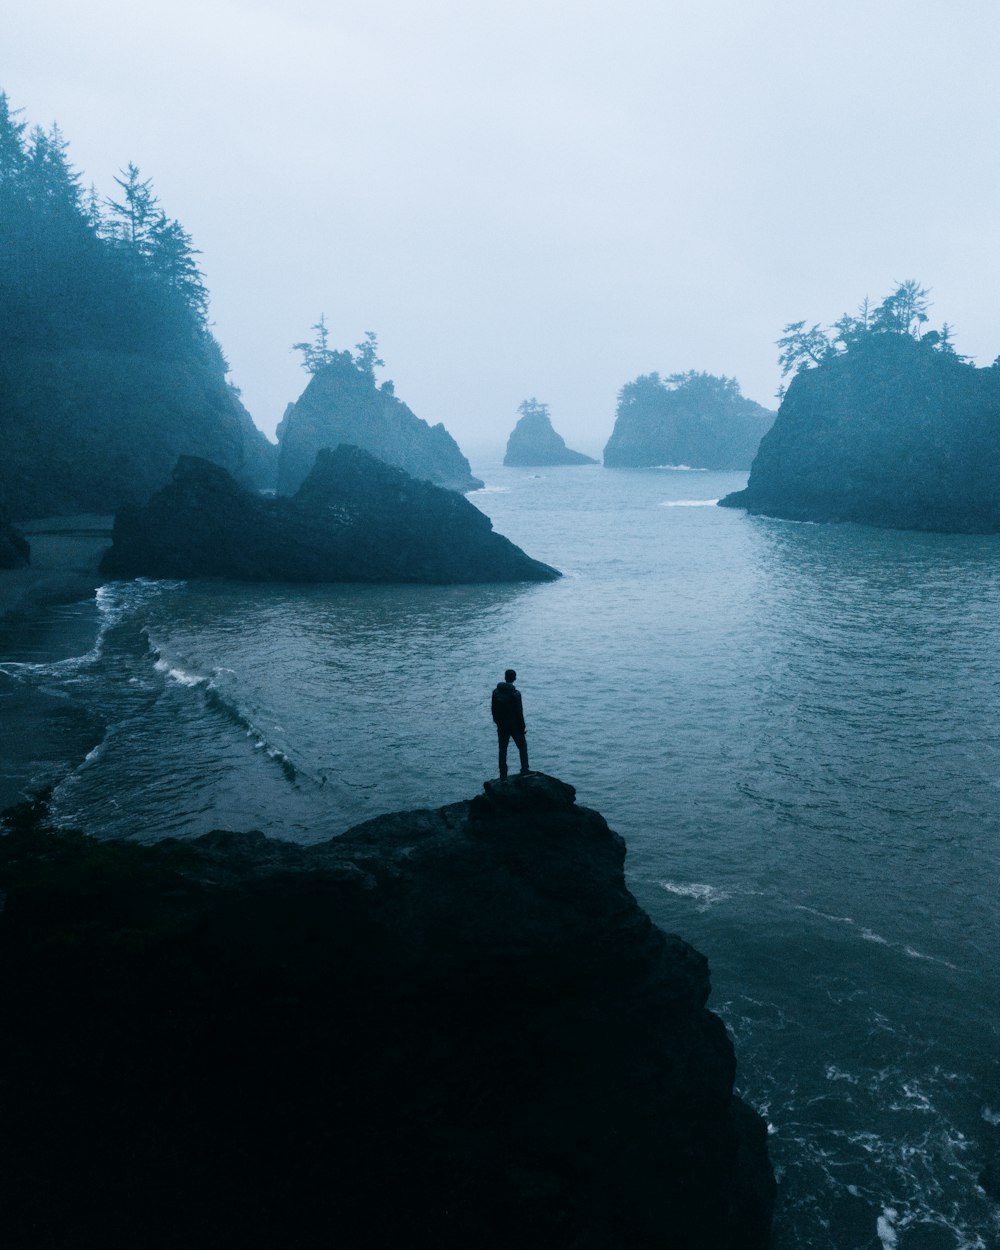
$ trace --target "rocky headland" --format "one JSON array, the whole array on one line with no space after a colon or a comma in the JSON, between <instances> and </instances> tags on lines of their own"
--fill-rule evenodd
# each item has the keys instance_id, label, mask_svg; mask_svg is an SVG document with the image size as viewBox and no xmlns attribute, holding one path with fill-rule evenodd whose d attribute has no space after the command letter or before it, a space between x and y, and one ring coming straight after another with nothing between
<instances>
[{"instance_id":1,"label":"rocky headland","mask_svg":"<svg viewBox=\"0 0 1000 1250\"><path fill-rule=\"evenodd\" d=\"M804 369L792 378L772 430L763 438L746 488L721 500L722 505L795 521L852 521L885 527L952 532L1000 533L1000 368L977 369L951 351L942 350L937 333L918 339L907 333L869 333L857 336L846 351L828 354L817 367Z\"/></svg>"},{"instance_id":2,"label":"rocky headland","mask_svg":"<svg viewBox=\"0 0 1000 1250\"><path fill-rule=\"evenodd\" d=\"M142 576L168 578L217 577L251 581L328 582L348 581L441 583L539 581L558 579L559 571L533 559L493 529L489 519L458 493L416 479L354 446L319 451L312 470L293 498L267 498L243 488L220 467L190 456L179 459L171 482L144 507L122 509L115 517L113 544L100 565L105 576L120 578Z\"/></svg>"},{"instance_id":3,"label":"rocky headland","mask_svg":"<svg viewBox=\"0 0 1000 1250\"><path fill-rule=\"evenodd\" d=\"M377 385L372 371L362 368L347 351L327 353L327 363L316 370L298 402L287 407L279 428L278 493L292 496L308 475L320 450L346 444L357 446L415 477L458 492L477 489L484 484L472 475L469 463L442 423L432 426L417 416L394 393L390 383Z\"/></svg>"},{"instance_id":4,"label":"rocky headland","mask_svg":"<svg viewBox=\"0 0 1000 1250\"><path fill-rule=\"evenodd\" d=\"M479 797L442 808L383 816L310 848L249 834L213 833L189 843L106 843L46 829L40 804L9 812L0 846L0 984L5 1008L0 1040L0 1182L5 1244L13 1250L203 1246L525 1248L600 1250L621 1246L681 1250L764 1250L774 1192L763 1120L733 1096L734 1052L721 1020L705 1008L710 986L706 959L680 938L658 931L625 886L625 845L598 813L575 805L573 787L541 774L486 784Z\"/></svg>"},{"instance_id":5,"label":"rocky headland","mask_svg":"<svg viewBox=\"0 0 1000 1250\"><path fill-rule=\"evenodd\" d=\"M215 461L251 487L273 485L277 450L256 427L226 377L228 365L209 328L208 299L189 234L162 210L150 182L131 164L118 181L123 195L107 202L83 193L81 177L68 160L66 142L58 129L28 128L0 91L0 511L17 521L83 513L110 513L127 502L142 502L167 482L179 454L192 454Z\"/></svg>"},{"instance_id":6,"label":"rocky headland","mask_svg":"<svg viewBox=\"0 0 1000 1250\"><path fill-rule=\"evenodd\" d=\"M598 462L591 457L568 448L563 438L555 431L545 406L538 404L521 416L509 438L503 463L508 466L521 467L546 467L551 466L593 464Z\"/></svg>"},{"instance_id":7,"label":"rocky headland","mask_svg":"<svg viewBox=\"0 0 1000 1250\"><path fill-rule=\"evenodd\" d=\"M743 396L735 379L690 371L661 379L658 373L641 376L620 391L614 429L604 451L603 461L606 467L649 467L670 465L719 470L746 469L751 465L761 439L773 422L776 414Z\"/></svg>"}]
</instances>

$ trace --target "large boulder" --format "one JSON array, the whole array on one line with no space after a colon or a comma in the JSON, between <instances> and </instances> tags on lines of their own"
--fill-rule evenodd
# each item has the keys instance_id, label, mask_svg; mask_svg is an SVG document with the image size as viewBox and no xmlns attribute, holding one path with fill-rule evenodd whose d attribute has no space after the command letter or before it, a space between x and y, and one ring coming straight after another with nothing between
<instances>
[{"instance_id":1,"label":"large boulder","mask_svg":"<svg viewBox=\"0 0 1000 1250\"><path fill-rule=\"evenodd\" d=\"M706 958L678 937L658 931L625 886L625 845L597 812L576 806L572 786L538 775L492 783L472 801L380 817L312 848L244 833L213 833L190 843L110 844L37 829L23 810L0 845L0 980L5 1022L0 1035L0 1186L6 1246L114 1250L137 1246L436 1247L440 1250L607 1250L610 1246L674 1250L764 1250L774 1192L763 1119L733 1096L734 1050L721 1020L705 1007L710 988Z\"/></svg>"},{"instance_id":2,"label":"large boulder","mask_svg":"<svg viewBox=\"0 0 1000 1250\"><path fill-rule=\"evenodd\" d=\"M656 373L642 376L625 386L620 393L614 429L604 451L604 465L610 467L680 466L719 470L743 470L750 466L760 441L774 420L774 413L742 395L735 379L694 372L662 378Z\"/></svg>"},{"instance_id":3,"label":"large boulder","mask_svg":"<svg viewBox=\"0 0 1000 1250\"><path fill-rule=\"evenodd\" d=\"M528 411L520 418L509 438L503 463L508 466L529 467L593 464L598 463L593 458L568 448L564 440L554 429L547 411Z\"/></svg>"},{"instance_id":4,"label":"large boulder","mask_svg":"<svg viewBox=\"0 0 1000 1250\"><path fill-rule=\"evenodd\" d=\"M465 491L480 488L484 483L472 475L469 463L442 423L432 426L418 417L393 393L390 383L378 387L372 374L357 365L349 352L336 352L313 376L299 400L286 409L279 430L278 493L294 495L311 470L319 451L347 444L363 448L381 460L419 478L452 490Z\"/></svg>"},{"instance_id":5,"label":"large boulder","mask_svg":"<svg viewBox=\"0 0 1000 1250\"><path fill-rule=\"evenodd\" d=\"M1000 368L978 369L939 347L937 334L922 341L902 333L872 333L860 337L847 351L828 356L822 364L794 376L772 429L762 441L745 490L727 496L721 504L793 520L854 521L887 527L960 532L1000 532Z\"/></svg>"},{"instance_id":6,"label":"large boulder","mask_svg":"<svg viewBox=\"0 0 1000 1250\"><path fill-rule=\"evenodd\" d=\"M413 478L358 448L343 446L318 453L313 469L293 499L267 498L242 488L227 472L205 461L187 456L178 461L171 484L156 494L146 507L122 509L116 516L113 543L101 564L103 574L113 577L218 577L248 580L307 582L494 582L551 580L560 576L557 570L531 558L492 528L492 522L461 495Z\"/></svg>"}]
</instances>

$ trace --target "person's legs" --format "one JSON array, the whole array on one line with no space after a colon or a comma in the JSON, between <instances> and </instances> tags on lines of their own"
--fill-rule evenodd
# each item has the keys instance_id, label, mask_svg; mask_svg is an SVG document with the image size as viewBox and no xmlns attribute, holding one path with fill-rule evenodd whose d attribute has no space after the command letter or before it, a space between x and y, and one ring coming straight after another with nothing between
<instances>
[{"instance_id":1,"label":"person's legs","mask_svg":"<svg viewBox=\"0 0 1000 1250\"><path fill-rule=\"evenodd\" d=\"M507 752L510 736L510 732L497 725L499 753L499 776L501 780L506 779L508 773L507 762Z\"/></svg>"},{"instance_id":2,"label":"person's legs","mask_svg":"<svg viewBox=\"0 0 1000 1250\"><path fill-rule=\"evenodd\" d=\"M519 730L510 732L519 752L520 760L520 772L525 773L529 772L528 755L525 732ZM506 745L504 749L504 754L506 754Z\"/></svg>"}]
</instances>

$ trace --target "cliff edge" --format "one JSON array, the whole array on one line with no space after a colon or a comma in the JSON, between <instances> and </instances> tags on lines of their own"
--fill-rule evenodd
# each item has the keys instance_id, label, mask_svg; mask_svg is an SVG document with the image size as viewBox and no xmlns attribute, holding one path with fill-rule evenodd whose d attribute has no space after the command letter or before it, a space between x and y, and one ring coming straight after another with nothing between
<instances>
[{"instance_id":1,"label":"cliff edge","mask_svg":"<svg viewBox=\"0 0 1000 1250\"><path fill-rule=\"evenodd\" d=\"M774 1189L762 1120L733 1096L734 1052L720 1019L707 1010L707 960L678 937L659 932L625 887L624 844L598 813L575 805L573 787L539 774L486 785L481 796L442 808L385 815L315 847L271 841L258 834L213 833L190 843L102 843L40 827L38 806L9 812L0 846L0 984L6 1008L0 1038L0 1190L9 1247L253 1246L610 1248L765 1248Z\"/></svg>"}]
</instances>

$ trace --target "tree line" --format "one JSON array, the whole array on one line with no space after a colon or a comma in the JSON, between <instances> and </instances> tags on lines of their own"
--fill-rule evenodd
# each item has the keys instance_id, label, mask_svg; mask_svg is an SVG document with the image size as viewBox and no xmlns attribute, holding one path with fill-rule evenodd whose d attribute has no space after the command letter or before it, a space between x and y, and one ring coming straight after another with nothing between
<instances>
[{"instance_id":1,"label":"tree line","mask_svg":"<svg viewBox=\"0 0 1000 1250\"><path fill-rule=\"evenodd\" d=\"M225 371L223 355L208 328L208 295L190 234L162 208L152 184L131 161L115 180L117 195L101 199L93 185L86 191L68 156L68 145L57 125L30 128L0 91L0 341L8 348L48 351L83 348L172 356L196 350Z\"/></svg>"}]
</instances>

